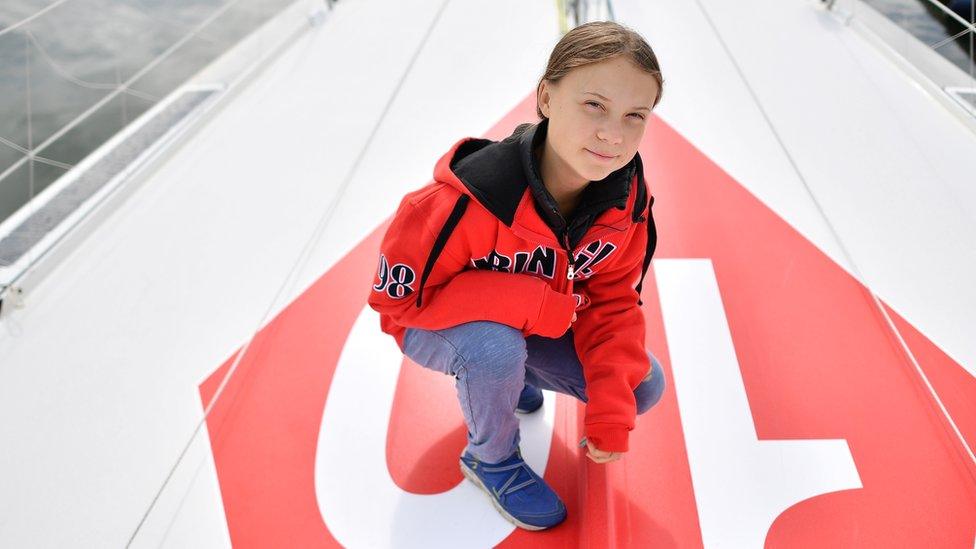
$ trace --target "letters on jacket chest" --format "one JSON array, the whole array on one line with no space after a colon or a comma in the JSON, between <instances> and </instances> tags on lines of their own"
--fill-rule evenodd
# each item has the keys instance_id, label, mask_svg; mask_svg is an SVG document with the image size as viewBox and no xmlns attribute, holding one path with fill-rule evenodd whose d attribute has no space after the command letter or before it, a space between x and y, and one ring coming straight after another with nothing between
<instances>
[{"instance_id":1,"label":"letters on jacket chest","mask_svg":"<svg viewBox=\"0 0 976 549\"><path fill-rule=\"evenodd\" d=\"M551 279L556 275L557 254L553 248L539 245L532 251L516 251L508 255L493 250L483 257L471 260L471 265L478 269L517 273L535 274ZM613 243L596 240L587 244L577 251L573 263L574 279L579 280L586 279L594 273L594 267L608 258L618 248Z\"/></svg>"}]
</instances>

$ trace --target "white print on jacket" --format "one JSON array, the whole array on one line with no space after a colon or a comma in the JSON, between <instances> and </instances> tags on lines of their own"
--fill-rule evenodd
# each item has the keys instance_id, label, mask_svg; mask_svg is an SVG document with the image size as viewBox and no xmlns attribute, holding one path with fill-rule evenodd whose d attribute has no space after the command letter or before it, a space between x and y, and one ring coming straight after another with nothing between
<instances>
[{"instance_id":1,"label":"white print on jacket","mask_svg":"<svg viewBox=\"0 0 976 549\"><path fill-rule=\"evenodd\" d=\"M524 273L540 275L551 279L555 275L556 253L552 248L539 245L532 252L522 251L516 251L511 257L493 250L488 254L478 259L471 259L471 265L482 270L490 270L514 273ZM599 239L588 244L577 252L574 263L574 279L578 280L587 278L593 274L592 267L608 258L618 247L609 242L605 243Z\"/></svg>"},{"instance_id":2,"label":"white print on jacket","mask_svg":"<svg viewBox=\"0 0 976 549\"><path fill-rule=\"evenodd\" d=\"M373 290L381 293L385 293L390 297L394 299L401 299L410 295L414 290L411 285L416 279L416 272L409 266L402 263L395 264L393 267L389 267L388 262L384 254L380 254L379 265L377 275L380 283L373 285Z\"/></svg>"},{"instance_id":3,"label":"white print on jacket","mask_svg":"<svg viewBox=\"0 0 976 549\"><path fill-rule=\"evenodd\" d=\"M556 252L550 247L538 246L530 252L517 250L511 257L493 250L487 255L477 259L470 260L472 266L481 270L490 270L513 273L535 274L551 279L555 276ZM417 280L416 271L407 264L400 263L390 266L386 257L381 252L377 273L379 283L373 285L373 290L382 293L386 293L391 299L402 299L416 291L412 284ZM613 243L596 240L588 244L576 253L574 264L574 279L581 280L588 278L593 274L592 267L608 258L618 248Z\"/></svg>"}]
</instances>

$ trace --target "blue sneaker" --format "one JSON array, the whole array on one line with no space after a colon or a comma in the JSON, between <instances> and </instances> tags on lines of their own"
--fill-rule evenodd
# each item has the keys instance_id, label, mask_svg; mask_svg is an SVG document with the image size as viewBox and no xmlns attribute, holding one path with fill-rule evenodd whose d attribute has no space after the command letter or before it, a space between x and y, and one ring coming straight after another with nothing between
<instances>
[{"instance_id":1,"label":"blue sneaker","mask_svg":"<svg viewBox=\"0 0 976 549\"><path fill-rule=\"evenodd\" d=\"M515 411L526 414L531 413L541 408L544 400L542 390L536 387L526 383L520 395L518 403Z\"/></svg>"},{"instance_id":2,"label":"blue sneaker","mask_svg":"<svg viewBox=\"0 0 976 549\"><path fill-rule=\"evenodd\" d=\"M461 472L486 493L495 507L504 518L519 527L529 530L541 530L555 526L564 521L567 515L566 507L557 494L524 461L518 448L509 458L497 463L482 462L466 451L460 456Z\"/></svg>"}]
</instances>

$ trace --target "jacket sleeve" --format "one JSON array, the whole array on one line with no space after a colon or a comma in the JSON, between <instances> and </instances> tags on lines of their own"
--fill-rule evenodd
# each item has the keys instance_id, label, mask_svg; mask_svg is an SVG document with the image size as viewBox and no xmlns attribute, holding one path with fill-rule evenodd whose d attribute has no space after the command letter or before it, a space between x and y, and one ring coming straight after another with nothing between
<instances>
[{"instance_id":1,"label":"jacket sleeve","mask_svg":"<svg viewBox=\"0 0 976 549\"><path fill-rule=\"evenodd\" d=\"M580 282L590 301L590 306L578 312L578 319L573 325L575 346L583 368L587 397L584 420L584 435L601 451L628 452L629 432L635 427L636 411L636 399L634 391L651 369L650 359L645 349L645 323L643 311L638 304L638 295L635 287L641 275L648 236L643 226L638 226L625 249L613 264Z\"/></svg>"},{"instance_id":2,"label":"jacket sleeve","mask_svg":"<svg viewBox=\"0 0 976 549\"><path fill-rule=\"evenodd\" d=\"M544 279L529 275L477 269L469 265L471 253L465 231L470 229L463 217L436 260L424 287L420 307L416 304L422 274L437 235L431 226L441 227L448 215L442 201L438 207L438 196L428 196L416 204L409 195L402 201L381 242L378 268L368 300L370 307L382 314L387 314L400 326L431 330L442 329L477 320L488 320L504 324L520 330L525 336L535 334L556 338L568 329L575 306L575 298L555 291Z\"/></svg>"}]
</instances>

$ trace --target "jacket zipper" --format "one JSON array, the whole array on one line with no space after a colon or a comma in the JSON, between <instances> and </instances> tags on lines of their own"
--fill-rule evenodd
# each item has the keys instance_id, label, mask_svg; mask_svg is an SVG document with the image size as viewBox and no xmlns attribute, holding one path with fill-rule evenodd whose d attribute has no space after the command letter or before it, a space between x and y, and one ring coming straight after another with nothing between
<instances>
[{"instance_id":1,"label":"jacket zipper","mask_svg":"<svg viewBox=\"0 0 976 549\"><path fill-rule=\"evenodd\" d=\"M574 268L575 258L569 241L568 228L563 233L563 244L567 252L568 259L567 274L567 280L573 281L575 275Z\"/></svg>"},{"instance_id":2,"label":"jacket zipper","mask_svg":"<svg viewBox=\"0 0 976 549\"><path fill-rule=\"evenodd\" d=\"M567 259L567 265L566 276L561 285L561 293L572 296L575 276L574 259L574 255L570 246L569 243L568 231L563 233L563 237L561 243L566 251Z\"/></svg>"},{"instance_id":3,"label":"jacket zipper","mask_svg":"<svg viewBox=\"0 0 976 549\"><path fill-rule=\"evenodd\" d=\"M566 252L568 261L566 279L568 282L564 285L564 289L569 289L568 294L572 293L571 287L575 278L575 272L574 267L575 259L575 255L569 240L570 224L566 222L556 207L551 206L552 211L563 220L563 224L564 228L562 232L562 238L560 241ZM591 238L615 231L619 229L605 228L604 229L595 231ZM585 234L582 240L587 240ZM577 215L576 219L580 219Z\"/></svg>"}]
</instances>

